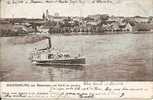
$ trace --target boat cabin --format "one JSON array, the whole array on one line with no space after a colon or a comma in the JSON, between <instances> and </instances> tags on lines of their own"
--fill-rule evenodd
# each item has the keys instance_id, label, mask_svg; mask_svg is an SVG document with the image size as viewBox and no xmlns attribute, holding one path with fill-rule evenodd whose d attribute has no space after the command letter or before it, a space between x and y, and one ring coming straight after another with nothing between
<instances>
[{"instance_id":1,"label":"boat cabin","mask_svg":"<svg viewBox=\"0 0 153 100\"><path fill-rule=\"evenodd\" d=\"M46 60L50 59L53 60L62 59L66 59L70 58L70 55L66 53L60 53L56 51L57 52L53 51L51 52L37 52L34 54L32 55L34 55L33 58L33 59L42 60Z\"/></svg>"}]
</instances>

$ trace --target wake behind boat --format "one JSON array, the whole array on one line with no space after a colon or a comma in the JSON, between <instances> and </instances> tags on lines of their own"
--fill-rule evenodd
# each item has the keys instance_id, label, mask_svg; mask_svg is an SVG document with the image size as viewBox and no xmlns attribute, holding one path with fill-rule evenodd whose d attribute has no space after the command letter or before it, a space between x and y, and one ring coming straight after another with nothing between
<instances>
[{"instance_id":1,"label":"wake behind boat","mask_svg":"<svg viewBox=\"0 0 153 100\"><path fill-rule=\"evenodd\" d=\"M32 63L38 65L56 65L65 66L69 66L82 65L86 63L84 62L86 62L84 57L82 57L79 53L78 56L71 56L71 55L67 53L61 52L59 50L52 48L51 41L50 37L47 37L47 38L49 42L49 47L42 49L35 50L37 49L35 49L32 53Z\"/></svg>"}]
</instances>

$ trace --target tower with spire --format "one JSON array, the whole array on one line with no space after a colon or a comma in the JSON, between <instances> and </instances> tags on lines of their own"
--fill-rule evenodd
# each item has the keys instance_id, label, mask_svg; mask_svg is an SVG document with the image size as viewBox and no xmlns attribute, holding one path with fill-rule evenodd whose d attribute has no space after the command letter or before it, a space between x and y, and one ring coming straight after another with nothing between
<instances>
[{"instance_id":1,"label":"tower with spire","mask_svg":"<svg viewBox=\"0 0 153 100\"><path fill-rule=\"evenodd\" d=\"M47 8L46 13L46 20L50 19L49 18L49 12Z\"/></svg>"},{"instance_id":2,"label":"tower with spire","mask_svg":"<svg viewBox=\"0 0 153 100\"><path fill-rule=\"evenodd\" d=\"M44 21L46 17L45 14L45 13L43 13L42 18Z\"/></svg>"},{"instance_id":3,"label":"tower with spire","mask_svg":"<svg viewBox=\"0 0 153 100\"><path fill-rule=\"evenodd\" d=\"M48 8L44 14L43 12L42 19L47 21L48 19L49 21L49 13Z\"/></svg>"}]
</instances>

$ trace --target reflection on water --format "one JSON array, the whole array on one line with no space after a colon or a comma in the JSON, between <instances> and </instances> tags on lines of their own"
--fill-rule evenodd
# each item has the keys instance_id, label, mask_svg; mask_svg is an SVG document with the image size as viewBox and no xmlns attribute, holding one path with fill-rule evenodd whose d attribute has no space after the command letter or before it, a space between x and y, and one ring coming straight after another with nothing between
<instances>
[{"instance_id":1,"label":"reflection on water","mask_svg":"<svg viewBox=\"0 0 153 100\"><path fill-rule=\"evenodd\" d=\"M117 35L110 35L78 36L51 36L53 46L65 52L69 52L73 55L80 54L86 57L87 64L83 66L38 66L31 64L29 59L31 51L35 48L40 48L48 46L46 40L31 44L14 44L8 41L15 37L4 37L0 38L0 80L9 81L14 81L12 80L19 81L66 81L89 80L153 80L153 74L152 69L153 71L152 60L153 59L152 52L153 51L152 40L153 34L119 34ZM21 37L16 37L19 38Z\"/></svg>"},{"instance_id":2,"label":"reflection on water","mask_svg":"<svg viewBox=\"0 0 153 100\"><path fill-rule=\"evenodd\" d=\"M39 77L45 76L45 77L41 79L44 80L42 79L49 80L53 80L57 81L66 80L77 80L77 79L79 80L82 76L84 73L84 66L62 66L64 67L60 66L32 66L32 68L33 72L38 73L42 76Z\"/></svg>"}]
</instances>

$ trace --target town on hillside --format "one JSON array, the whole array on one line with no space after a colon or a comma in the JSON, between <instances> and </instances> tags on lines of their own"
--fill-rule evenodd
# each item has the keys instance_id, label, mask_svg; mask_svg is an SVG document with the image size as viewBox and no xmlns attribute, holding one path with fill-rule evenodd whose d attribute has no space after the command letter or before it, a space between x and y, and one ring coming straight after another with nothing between
<instances>
[{"instance_id":1,"label":"town on hillside","mask_svg":"<svg viewBox=\"0 0 153 100\"><path fill-rule=\"evenodd\" d=\"M60 16L60 14L58 13L53 14L55 15L50 15L48 10L47 10L42 14L42 18L35 19L23 18L0 18L0 36L16 36L32 34L55 34L72 35L76 35L80 34L83 35L83 34L87 35L101 34L109 34L128 33L146 32L153 32L153 16L148 17L136 16L131 17L117 16L111 16L107 14L103 14L89 15L86 17L74 16L76 17L68 16Z\"/></svg>"}]
</instances>

